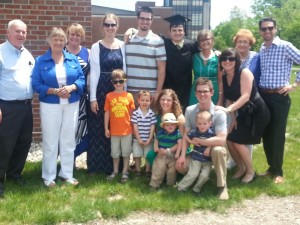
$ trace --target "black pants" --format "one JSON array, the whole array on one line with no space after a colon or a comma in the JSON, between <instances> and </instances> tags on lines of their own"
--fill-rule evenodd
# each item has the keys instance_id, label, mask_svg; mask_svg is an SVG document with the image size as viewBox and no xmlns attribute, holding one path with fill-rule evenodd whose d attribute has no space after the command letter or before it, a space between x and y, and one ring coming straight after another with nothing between
<instances>
[{"instance_id":1,"label":"black pants","mask_svg":"<svg viewBox=\"0 0 300 225\"><path fill-rule=\"evenodd\" d=\"M4 182L5 175L7 177L16 178L21 176L31 144L32 138L33 122L32 113L32 109L31 104L18 103L0 100L0 107L2 114L2 120L0 124L0 181Z\"/></svg>"},{"instance_id":2,"label":"black pants","mask_svg":"<svg viewBox=\"0 0 300 225\"><path fill-rule=\"evenodd\" d=\"M263 137L263 143L264 149L269 167L268 171L275 176L283 176L283 169L282 171L284 153L285 137L288 115L291 103L291 99L290 99L289 95L285 96L280 94L276 94L260 93L268 108L270 112L270 121L264 132Z\"/></svg>"}]
</instances>

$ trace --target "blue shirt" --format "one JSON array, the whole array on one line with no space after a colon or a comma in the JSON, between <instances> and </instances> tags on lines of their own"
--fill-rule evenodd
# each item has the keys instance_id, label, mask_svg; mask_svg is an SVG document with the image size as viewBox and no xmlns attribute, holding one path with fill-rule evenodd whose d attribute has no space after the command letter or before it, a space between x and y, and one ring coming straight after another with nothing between
<instances>
[{"instance_id":1,"label":"blue shirt","mask_svg":"<svg viewBox=\"0 0 300 225\"><path fill-rule=\"evenodd\" d=\"M275 37L270 47L266 47L263 43L260 50L261 76L260 78L259 87L269 89L275 89L283 87L289 85L291 73L293 62L299 64L300 64L300 50L299 50L289 42L281 40L279 37Z\"/></svg>"},{"instance_id":2,"label":"blue shirt","mask_svg":"<svg viewBox=\"0 0 300 225\"><path fill-rule=\"evenodd\" d=\"M256 81L256 85L258 88L261 73L260 66L260 57L259 53L253 52L255 51L250 51L250 53L248 57L241 63L240 68L240 69L247 68L251 71L254 77L255 83Z\"/></svg>"},{"instance_id":3,"label":"blue shirt","mask_svg":"<svg viewBox=\"0 0 300 225\"><path fill-rule=\"evenodd\" d=\"M192 159L202 162L209 162L211 161L211 157L208 157L203 154L207 147L208 146L204 146L200 145L202 146L194 146L194 148L191 154ZM192 129L192 130L188 132L187 136L191 139L196 138L209 138L215 136L215 135L212 129L208 129L208 131L204 133L201 133L197 127L196 129Z\"/></svg>"},{"instance_id":4,"label":"blue shirt","mask_svg":"<svg viewBox=\"0 0 300 225\"><path fill-rule=\"evenodd\" d=\"M47 94L48 88L60 88L56 77L55 62L52 58L51 53L51 48L45 54L36 58L36 63L33 70L32 79L32 84L33 88L39 95L39 99L41 102L59 104L61 99L56 95L52 94ZM64 56L64 60L63 64L66 71L66 81L67 81L66 85L70 85L74 84L77 86L77 90L70 93L71 95L69 99L69 104L74 102L79 101L80 97L83 93L85 85L85 79L81 67L77 58L78 57L74 55L63 51Z\"/></svg>"},{"instance_id":5,"label":"blue shirt","mask_svg":"<svg viewBox=\"0 0 300 225\"><path fill-rule=\"evenodd\" d=\"M31 83L31 78L32 70L34 66L34 59L30 52L23 46L19 49L15 48L8 40L0 45L0 99L5 100L20 100L31 99L33 94Z\"/></svg>"}]
</instances>

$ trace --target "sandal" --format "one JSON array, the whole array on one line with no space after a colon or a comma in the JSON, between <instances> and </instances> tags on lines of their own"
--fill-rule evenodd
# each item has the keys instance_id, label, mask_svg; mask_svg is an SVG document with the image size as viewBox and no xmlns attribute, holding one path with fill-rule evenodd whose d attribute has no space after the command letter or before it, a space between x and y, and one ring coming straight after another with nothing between
<instances>
[{"instance_id":1,"label":"sandal","mask_svg":"<svg viewBox=\"0 0 300 225\"><path fill-rule=\"evenodd\" d=\"M128 173L124 173L126 174L123 174L121 179L121 183L126 183L128 181L129 177L128 178Z\"/></svg>"},{"instance_id":2,"label":"sandal","mask_svg":"<svg viewBox=\"0 0 300 225\"><path fill-rule=\"evenodd\" d=\"M44 180L45 187L46 186L50 188L52 188L56 186L56 184L54 180L52 181L50 181Z\"/></svg>"}]
</instances>

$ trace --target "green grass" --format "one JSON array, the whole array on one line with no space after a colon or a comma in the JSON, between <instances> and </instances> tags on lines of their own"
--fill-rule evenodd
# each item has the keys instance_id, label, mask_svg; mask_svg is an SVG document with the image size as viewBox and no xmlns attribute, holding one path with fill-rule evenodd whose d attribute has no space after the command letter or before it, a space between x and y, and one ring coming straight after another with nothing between
<instances>
[{"instance_id":1,"label":"green grass","mask_svg":"<svg viewBox=\"0 0 300 225\"><path fill-rule=\"evenodd\" d=\"M88 176L85 170L81 170L75 171L75 177L80 181L80 185L77 187L70 186L58 181L58 187L51 189L44 187L41 178L41 163L27 163L24 172L24 177L27 182L25 185L19 186L13 183L6 183L6 191L5 198L0 199L0 224L54 224L65 221L77 223L82 223L101 218L113 218L120 219L125 217L130 213L134 211L158 211L170 214L176 214L184 212L188 212L194 209L205 209L222 213L229 207L245 199L252 199L262 194L266 194L270 196L277 196L300 195L300 154L299 149L300 143L300 113L299 109L300 101L300 95L299 91L291 93L292 101L292 105L289 116L288 123L284 163L285 182L280 185L273 184L271 179L265 178L259 178L249 185L243 185L238 181L228 179L228 183L230 198L228 201L219 201L217 198L217 193L215 173L212 171L210 180L204 187L202 193L202 197L195 197L191 192L181 193L177 192L175 188L163 186L158 192L151 192L148 186L149 181L145 177L135 178L131 175L129 182L125 184L119 183L120 177L115 181L109 183L104 175ZM267 165L264 153L261 144L255 147L253 158L255 170L261 172L267 169ZM229 171L228 178L232 177L233 171Z\"/></svg>"}]
</instances>

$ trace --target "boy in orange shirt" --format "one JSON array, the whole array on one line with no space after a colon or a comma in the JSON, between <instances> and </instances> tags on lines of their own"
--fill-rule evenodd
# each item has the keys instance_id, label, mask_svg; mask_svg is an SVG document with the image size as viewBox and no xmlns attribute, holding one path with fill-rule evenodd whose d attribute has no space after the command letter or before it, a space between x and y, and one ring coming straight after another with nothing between
<instances>
[{"instance_id":1,"label":"boy in orange shirt","mask_svg":"<svg viewBox=\"0 0 300 225\"><path fill-rule=\"evenodd\" d=\"M115 88L113 92L108 93L106 96L105 104L104 108L105 112L104 122L105 130L105 134L107 138L111 138L111 154L113 161L114 172L106 178L109 180L113 180L118 173L120 157L122 154L123 160L123 166L121 182L128 182L128 176L129 158L132 151L132 127L130 122L130 118L132 113L135 108L133 96L129 93L124 90L124 86L126 81L126 76L125 71L118 69L112 71L112 82Z\"/></svg>"}]
</instances>

